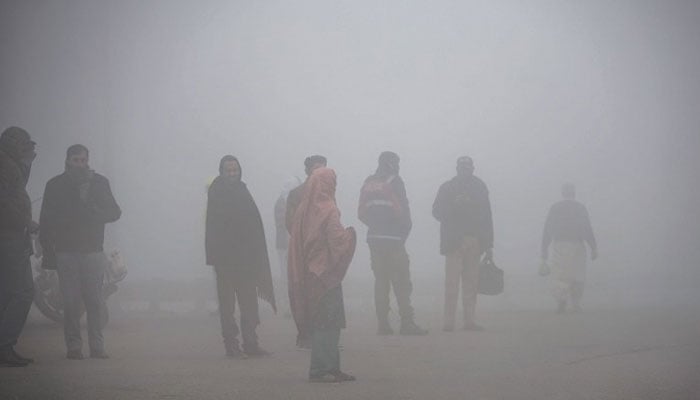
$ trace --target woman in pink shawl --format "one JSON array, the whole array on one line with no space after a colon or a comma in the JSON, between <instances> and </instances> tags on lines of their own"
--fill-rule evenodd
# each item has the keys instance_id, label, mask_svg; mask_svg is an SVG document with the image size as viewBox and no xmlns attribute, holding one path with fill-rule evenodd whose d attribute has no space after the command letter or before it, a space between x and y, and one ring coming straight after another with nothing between
<instances>
[{"instance_id":1,"label":"woman in pink shawl","mask_svg":"<svg viewBox=\"0 0 700 400\"><path fill-rule=\"evenodd\" d=\"M338 347L340 332L345 326L345 318L341 282L346 273L355 251L356 235L352 227L344 228L340 221L340 214L335 201L336 176L333 170L328 168L321 168L314 171L305 186L302 200L294 215L289 246L288 269L289 273L288 280L291 310L301 338L310 337L312 346L309 378L310 382L335 382L356 380L353 376L341 372Z\"/></svg>"}]
</instances>

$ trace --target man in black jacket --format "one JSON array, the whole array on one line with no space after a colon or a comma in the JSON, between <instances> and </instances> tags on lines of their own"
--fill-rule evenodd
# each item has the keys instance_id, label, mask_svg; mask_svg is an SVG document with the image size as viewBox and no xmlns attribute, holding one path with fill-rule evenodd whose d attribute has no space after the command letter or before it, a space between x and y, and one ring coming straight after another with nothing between
<instances>
[{"instance_id":1,"label":"man in black jacket","mask_svg":"<svg viewBox=\"0 0 700 400\"><path fill-rule=\"evenodd\" d=\"M10 127L4 131L0 137L0 365L15 367L25 366L33 360L21 356L15 352L14 347L23 328L33 299L33 280L29 256L32 252L29 235L37 230L38 225L32 221L31 204L26 188L29 177L31 165L36 155L34 143L27 132L17 127Z\"/></svg>"},{"instance_id":2,"label":"man in black jacket","mask_svg":"<svg viewBox=\"0 0 700 400\"><path fill-rule=\"evenodd\" d=\"M493 224L488 189L482 180L473 175L474 169L473 159L464 155L457 160L457 176L441 185L433 205L433 215L440 223L440 244L441 254L446 256L445 272L445 302L443 331L454 331L456 306L460 283L462 287L462 301L464 316L464 330L480 331L484 329L475 322L480 258L484 255L488 260L492 257L493 237Z\"/></svg>"},{"instance_id":3,"label":"man in black jacket","mask_svg":"<svg viewBox=\"0 0 700 400\"><path fill-rule=\"evenodd\" d=\"M48 181L45 189L40 218L40 242L44 251L43 268L57 269L64 306L64 332L68 359L82 359L82 340L80 331L81 303L84 303L87 316L90 358L108 359L104 346L102 326L104 308L102 293L103 280L108 261L103 251L105 224L118 220L122 213L112 194L108 179L88 167L89 153L85 146L77 144L68 148L64 172Z\"/></svg>"},{"instance_id":4,"label":"man in black jacket","mask_svg":"<svg viewBox=\"0 0 700 400\"><path fill-rule=\"evenodd\" d=\"M269 302L276 312L275 300L264 231L259 211L246 185L241 179L242 175L241 166L235 157L228 155L222 158L219 164L219 175L209 187L206 220L205 242L206 252L206 264L215 267L221 326L226 353L229 358L247 358L247 356L264 356L270 354L259 346L256 329L259 323L258 296ZM238 338L239 330L234 317L236 301L240 308L240 321L243 346L241 351Z\"/></svg>"},{"instance_id":5,"label":"man in black jacket","mask_svg":"<svg viewBox=\"0 0 700 400\"><path fill-rule=\"evenodd\" d=\"M380 154L376 172L367 178L362 188L358 210L359 219L368 226L367 241L370 249L371 263L375 279L374 293L379 335L389 335L394 333L388 318L390 306L390 291L392 286L396 297L401 323L399 333L403 335L425 335L429 332L414 323L414 310L411 304L410 296L412 291L409 266L409 257L405 248L405 242L412 227L411 214L404 184L399 174L399 157L395 152L386 151Z\"/></svg>"}]
</instances>

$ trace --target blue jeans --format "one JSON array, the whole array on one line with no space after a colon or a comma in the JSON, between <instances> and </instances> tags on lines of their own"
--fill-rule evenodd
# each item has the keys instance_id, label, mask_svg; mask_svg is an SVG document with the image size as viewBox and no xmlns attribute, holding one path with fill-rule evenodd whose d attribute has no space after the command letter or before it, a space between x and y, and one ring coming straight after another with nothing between
<instances>
[{"instance_id":1,"label":"blue jeans","mask_svg":"<svg viewBox=\"0 0 700 400\"><path fill-rule=\"evenodd\" d=\"M89 347L91 352L104 352L104 342L102 332L102 319L103 305L102 290L104 275L107 263L107 259L103 252L87 253L63 253L59 252L56 256L59 281L64 305L64 334L67 351L81 351L82 345L80 322L82 311L81 303L84 304L87 315L87 326Z\"/></svg>"},{"instance_id":2,"label":"blue jeans","mask_svg":"<svg viewBox=\"0 0 700 400\"><path fill-rule=\"evenodd\" d=\"M0 240L0 350L5 350L15 345L23 328L33 300L34 288L30 260L30 251L26 239Z\"/></svg>"}]
</instances>

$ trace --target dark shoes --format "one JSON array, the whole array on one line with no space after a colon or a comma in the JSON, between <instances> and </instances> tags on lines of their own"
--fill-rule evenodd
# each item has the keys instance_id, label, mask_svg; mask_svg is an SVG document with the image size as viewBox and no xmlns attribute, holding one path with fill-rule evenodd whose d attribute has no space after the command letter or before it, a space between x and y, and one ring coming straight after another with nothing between
<instances>
[{"instance_id":1,"label":"dark shoes","mask_svg":"<svg viewBox=\"0 0 700 400\"><path fill-rule=\"evenodd\" d=\"M228 358L235 359L246 359L249 357L237 346L233 347L232 345L232 347L228 347L226 350L226 355Z\"/></svg>"},{"instance_id":2,"label":"dark shoes","mask_svg":"<svg viewBox=\"0 0 700 400\"><path fill-rule=\"evenodd\" d=\"M66 355L67 360L68 359L75 360L82 360L85 358L80 350L69 350Z\"/></svg>"},{"instance_id":3,"label":"dark shoes","mask_svg":"<svg viewBox=\"0 0 700 400\"><path fill-rule=\"evenodd\" d=\"M33 362L33 360L19 356L14 350L13 348L7 348L0 351L0 365L7 367L26 367L29 363Z\"/></svg>"},{"instance_id":4,"label":"dark shoes","mask_svg":"<svg viewBox=\"0 0 700 400\"><path fill-rule=\"evenodd\" d=\"M416 324L412 321L406 323L402 323L400 328L399 335L419 336L428 335L428 330L422 328Z\"/></svg>"},{"instance_id":5,"label":"dark shoes","mask_svg":"<svg viewBox=\"0 0 700 400\"><path fill-rule=\"evenodd\" d=\"M347 374L339 371L335 373L329 373L321 376L315 377L310 377L308 382L315 383L338 383L348 381L356 381L356 377L352 375Z\"/></svg>"}]
</instances>

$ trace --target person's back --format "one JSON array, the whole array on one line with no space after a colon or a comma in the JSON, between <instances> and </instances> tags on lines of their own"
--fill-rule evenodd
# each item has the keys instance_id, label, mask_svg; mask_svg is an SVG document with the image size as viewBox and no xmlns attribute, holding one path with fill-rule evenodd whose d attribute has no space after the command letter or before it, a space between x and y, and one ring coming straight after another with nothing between
<instances>
[{"instance_id":1,"label":"person's back","mask_svg":"<svg viewBox=\"0 0 700 400\"><path fill-rule=\"evenodd\" d=\"M379 188L374 192L388 192L388 194L381 194L371 199L360 199L358 214L359 218L368 228L367 241L372 242L391 240L405 242L410 232L412 225L411 216L404 183L400 176L391 174L373 174L366 179L363 188L363 192L367 186L373 186Z\"/></svg>"},{"instance_id":2,"label":"person's back","mask_svg":"<svg viewBox=\"0 0 700 400\"><path fill-rule=\"evenodd\" d=\"M572 241L572 242L589 240L590 236L588 213L584 205L575 200L570 199L566 199L558 202L553 205L550 210L550 218L548 219L547 228L553 240L562 241Z\"/></svg>"},{"instance_id":3,"label":"person's back","mask_svg":"<svg viewBox=\"0 0 700 400\"><path fill-rule=\"evenodd\" d=\"M580 302L583 294L586 272L586 253L585 242L591 247L591 259L595 260L597 256L597 247L587 210L584 205L575 200L575 188L573 184L568 183L563 185L561 190L563 199L550 207L543 231L541 250L543 265L541 274L545 275L550 271L552 275L552 292L558 304L557 312L561 313L565 312L568 300L570 299L576 312L581 310Z\"/></svg>"}]
</instances>

